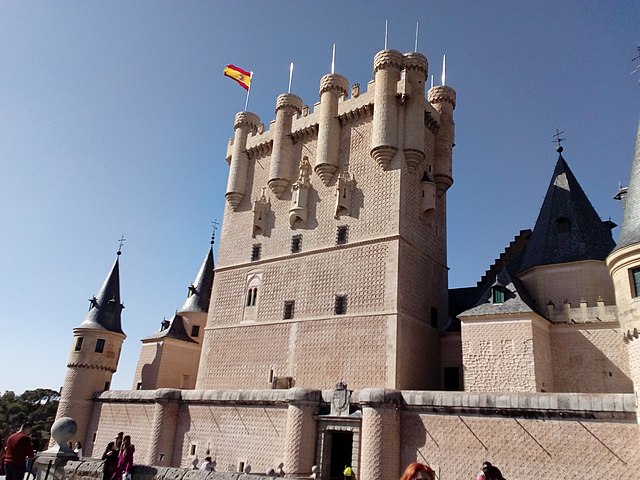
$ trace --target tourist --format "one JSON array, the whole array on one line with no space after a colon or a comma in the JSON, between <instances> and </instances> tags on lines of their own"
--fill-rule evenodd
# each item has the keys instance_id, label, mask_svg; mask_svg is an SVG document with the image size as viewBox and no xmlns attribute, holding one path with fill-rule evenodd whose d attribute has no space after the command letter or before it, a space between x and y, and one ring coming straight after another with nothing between
<instances>
[{"instance_id":1,"label":"tourist","mask_svg":"<svg viewBox=\"0 0 640 480\"><path fill-rule=\"evenodd\" d=\"M6 476L6 480L23 480L26 470L26 460L34 458L34 453L29 434L31 430L31 424L27 422L21 426L19 431L8 437L4 451L4 464Z\"/></svg>"},{"instance_id":2,"label":"tourist","mask_svg":"<svg viewBox=\"0 0 640 480\"><path fill-rule=\"evenodd\" d=\"M131 439L129 435L125 435L122 440L122 443L119 451L116 469L112 477L112 480L122 480L126 479L130 480L130 476L133 468L133 455L135 451L135 447L131 443Z\"/></svg>"},{"instance_id":3,"label":"tourist","mask_svg":"<svg viewBox=\"0 0 640 480\"><path fill-rule=\"evenodd\" d=\"M430 466L425 464L419 463L410 463L406 468L400 480L436 480L435 473Z\"/></svg>"},{"instance_id":4,"label":"tourist","mask_svg":"<svg viewBox=\"0 0 640 480\"><path fill-rule=\"evenodd\" d=\"M82 458L83 456L82 446L80 441L76 441L75 446L74 452L77 454L78 458Z\"/></svg>"},{"instance_id":5,"label":"tourist","mask_svg":"<svg viewBox=\"0 0 640 480\"><path fill-rule=\"evenodd\" d=\"M206 456L204 460L200 467L200 471L210 472L214 472L216 463L210 456Z\"/></svg>"},{"instance_id":6,"label":"tourist","mask_svg":"<svg viewBox=\"0 0 640 480\"><path fill-rule=\"evenodd\" d=\"M500 470L489 462L485 461L482 465L482 469L480 473L476 478L476 480L505 480Z\"/></svg>"}]
</instances>

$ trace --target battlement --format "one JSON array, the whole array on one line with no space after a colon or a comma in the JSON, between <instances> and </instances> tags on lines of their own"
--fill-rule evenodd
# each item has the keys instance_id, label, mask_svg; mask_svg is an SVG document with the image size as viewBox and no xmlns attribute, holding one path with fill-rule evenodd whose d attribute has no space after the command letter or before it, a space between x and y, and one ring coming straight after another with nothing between
<instances>
[{"instance_id":1,"label":"battlement","mask_svg":"<svg viewBox=\"0 0 640 480\"><path fill-rule=\"evenodd\" d=\"M547 304L547 312L549 320L555 323L586 324L586 323L607 324L607 328L611 328L611 323L618 323L617 308L615 305L605 305L604 300L599 299L596 306L589 306L586 301L580 302L578 306L573 306L568 301L559 307L557 307L552 303Z\"/></svg>"}]
</instances>

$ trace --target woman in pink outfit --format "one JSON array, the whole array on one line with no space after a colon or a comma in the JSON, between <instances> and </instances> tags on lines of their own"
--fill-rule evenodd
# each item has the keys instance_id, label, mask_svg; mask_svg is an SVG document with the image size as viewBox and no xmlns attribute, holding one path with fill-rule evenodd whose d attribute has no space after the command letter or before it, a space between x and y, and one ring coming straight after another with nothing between
<instances>
[{"instance_id":1,"label":"woman in pink outfit","mask_svg":"<svg viewBox=\"0 0 640 480\"><path fill-rule=\"evenodd\" d=\"M124 474L131 474L133 466L133 455L135 451L135 447L131 443L131 439L129 435L124 435L118 457L118 461L116 469L112 477L112 480L122 480Z\"/></svg>"}]
</instances>

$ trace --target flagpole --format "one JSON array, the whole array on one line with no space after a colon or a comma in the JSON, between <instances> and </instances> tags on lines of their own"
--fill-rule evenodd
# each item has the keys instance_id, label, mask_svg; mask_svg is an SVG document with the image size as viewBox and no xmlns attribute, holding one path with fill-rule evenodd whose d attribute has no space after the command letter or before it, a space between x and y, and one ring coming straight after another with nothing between
<instances>
[{"instance_id":1,"label":"flagpole","mask_svg":"<svg viewBox=\"0 0 640 480\"><path fill-rule=\"evenodd\" d=\"M245 103L245 107L244 111L246 112L248 108L248 103L251 89L251 85L253 77L253 73L251 70L250 74L250 78L249 87L247 90L247 94Z\"/></svg>"}]
</instances>

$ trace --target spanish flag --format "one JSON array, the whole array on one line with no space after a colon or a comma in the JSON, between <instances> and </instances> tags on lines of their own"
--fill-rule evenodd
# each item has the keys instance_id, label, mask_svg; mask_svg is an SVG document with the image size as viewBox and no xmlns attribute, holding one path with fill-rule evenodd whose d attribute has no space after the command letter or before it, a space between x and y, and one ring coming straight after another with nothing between
<instances>
[{"instance_id":1,"label":"spanish flag","mask_svg":"<svg viewBox=\"0 0 640 480\"><path fill-rule=\"evenodd\" d=\"M249 90L250 86L251 79L252 73L244 70L236 66L229 64L224 70L224 75L234 80L241 86L246 90Z\"/></svg>"}]
</instances>

